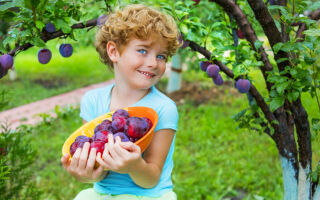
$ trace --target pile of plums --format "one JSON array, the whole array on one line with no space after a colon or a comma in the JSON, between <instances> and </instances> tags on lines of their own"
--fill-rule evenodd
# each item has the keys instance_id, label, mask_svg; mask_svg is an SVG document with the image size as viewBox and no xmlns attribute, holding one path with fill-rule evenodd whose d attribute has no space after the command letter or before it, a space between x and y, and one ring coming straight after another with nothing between
<instances>
[{"instance_id":1,"label":"pile of plums","mask_svg":"<svg viewBox=\"0 0 320 200\"><path fill-rule=\"evenodd\" d=\"M118 109L113 113L112 117L112 121L108 120L109 119L104 120L94 128L94 134L92 137L82 136L78 136L75 140L70 147L70 154L73 155L77 148L82 148L85 142L90 142L90 148L96 148L96 152L103 153L105 144L108 142L108 135L113 133L114 140L118 135L123 143L128 141L135 142L141 138L151 129L152 125L152 121L148 118L144 117L140 117L130 116L128 112L122 109Z\"/></svg>"}]
</instances>

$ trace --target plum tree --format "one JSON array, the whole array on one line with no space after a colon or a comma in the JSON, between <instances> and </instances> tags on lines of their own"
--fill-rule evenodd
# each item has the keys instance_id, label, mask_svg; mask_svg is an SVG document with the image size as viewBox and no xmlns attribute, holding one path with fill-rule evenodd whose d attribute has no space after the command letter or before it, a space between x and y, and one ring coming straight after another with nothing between
<instances>
[{"instance_id":1,"label":"plum tree","mask_svg":"<svg viewBox=\"0 0 320 200\"><path fill-rule=\"evenodd\" d=\"M42 64L47 64L50 60L52 56L52 54L50 50L45 48L41 49L38 52L38 61Z\"/></svg>"},{"instance_id":2,"label":"plum tree","mask_svg":"<svg viewBox=\"0 0 320 200\"><path fill-rule=\"evenodd\" d=\"M71 56L73 52L73 48L71 44L61 44L59 48L59 50L60 54L64 57L69 57Z\"/></svg>"}]
</instances>

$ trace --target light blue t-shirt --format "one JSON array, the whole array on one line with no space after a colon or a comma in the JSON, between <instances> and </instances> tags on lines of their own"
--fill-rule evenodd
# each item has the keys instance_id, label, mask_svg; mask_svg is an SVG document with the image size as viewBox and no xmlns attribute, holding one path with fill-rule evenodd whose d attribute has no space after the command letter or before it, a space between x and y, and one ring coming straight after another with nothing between
<instances>
[{"instance_id":1,"label":"light blue t-shirt","mask_svg":"<svg viewBox=\"0 0 320 200\"><path fill-rule=\"evenodd\" d=\"M146 189L135 184L128 174L122 174L111 171L109 173L103 180L94 184L94 188L98 193L119 195L120 194L131 194L139 196L159 197L165 193L172 190L172 186L171 175L173 167L173 158L175 135L165 162L163 168L159 182L155 187ZM155 129L155 135L158 130L165 129L170 129L177 130L178 118L178 113L176 105L173 101L154 87L152 87L150 92L144 97L132 106L145 106L154 109L158 115L158 123ZM82 99L80 109L80 117L87 121L90 121L101 115L110 112L109 108L111 92L114 85L114 83L105 87L91 90L86 93L85 94Z\"/></svg>"}]
</instances>

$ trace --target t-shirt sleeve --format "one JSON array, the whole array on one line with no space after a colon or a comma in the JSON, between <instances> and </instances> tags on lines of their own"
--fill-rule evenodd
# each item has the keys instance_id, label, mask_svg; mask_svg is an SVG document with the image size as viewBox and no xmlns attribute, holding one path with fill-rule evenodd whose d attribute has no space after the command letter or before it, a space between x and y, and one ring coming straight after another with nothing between
<instances>
[{"instance_id":1,"label":"t-shirt sleeve","mask_svg":"<svg viewBox=\"0 0 320 200\"><path fill-rule=\"evenodd\" d=\"M178 121L179 116L178 113L176 105L174 102L170 102L162 108L158 114L158 123L156 127L155 128L155 132L162 129L172 129L176 131L177 131Z\"/></svg>"},{"instance_id":2,"label":"t-shirt sleeve","mask_svg":"<svg viewBox=\"0 0 320 200\"><path fill-rule=\"evenodd\" d=\"M89 121L93 120L95 118L94 114L94 110L93 106L96 104L94 104L92 96L91 97L90 92L88 92L83 95L80 105L80 117L86 121L88 122Z\"/></svg>"}]
</instances>

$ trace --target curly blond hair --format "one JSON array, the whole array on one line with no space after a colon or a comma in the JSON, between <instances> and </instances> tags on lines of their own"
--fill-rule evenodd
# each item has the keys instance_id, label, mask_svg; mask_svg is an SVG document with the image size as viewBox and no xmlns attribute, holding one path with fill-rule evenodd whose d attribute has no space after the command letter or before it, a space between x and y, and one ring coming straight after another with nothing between
<instances>
[{"instance_id":1,"label":"curly blond hair","mask_svg":"<svg viewBox=\"0 0 320 200\"><path fill-rule=\"evenodd\" d=\"M117 11L109 15L106 20L99 29L96 35L96 40L95 45L96 49L99 54L101 62L113 68L112 62L108 56L107 52L106 45L109 41L113 41L119 49L128 43L130 38L132 37L143 40L147 40L152 34L157 34L163 38L167 42L167 46L168 56L172 56L175 52L179 46L178 39L178 31L177 26L174 20L170 15L163 13L157 9L138 4L135 4L127 6L122 10L118 9Z\"/></svg>"}]
</instances>

